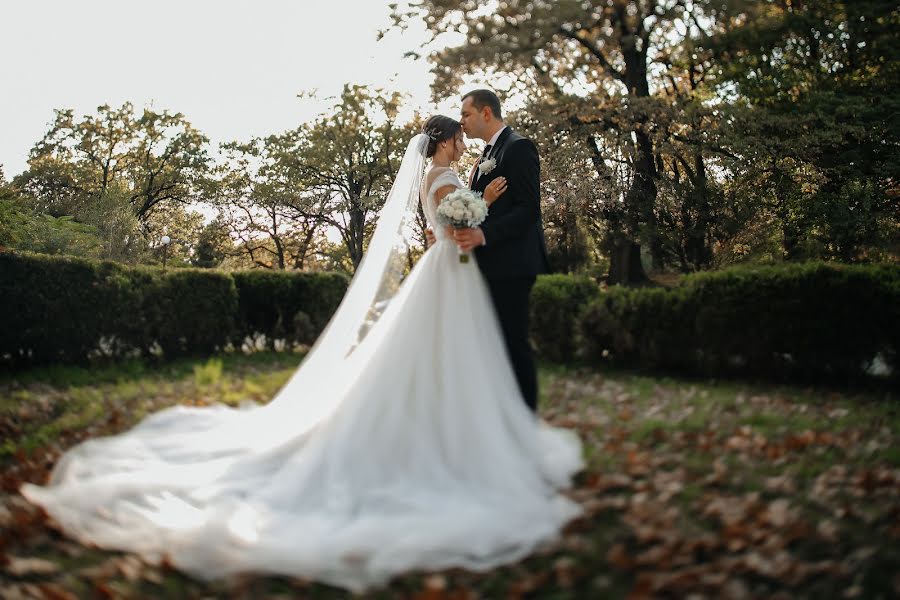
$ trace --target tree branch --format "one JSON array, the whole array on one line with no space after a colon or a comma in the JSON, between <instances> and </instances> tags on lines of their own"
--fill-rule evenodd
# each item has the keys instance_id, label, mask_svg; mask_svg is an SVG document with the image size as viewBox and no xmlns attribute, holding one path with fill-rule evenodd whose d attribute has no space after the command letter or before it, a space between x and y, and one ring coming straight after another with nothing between
<instances>
[{"instance_id":1,"label":"tree branch","mask_svg":"<svg viewBox=\"0 0 900 600\"><path fill-rule=\"evenodd\" d=\"M607 74L625 84L625 74L620 71L613 66L602 52L587 40L583 38L575 31L570 31L561 26L558 31L565 37L573 40L577 42L593 56L597 59Z\"/></svg>"}]
</instances>

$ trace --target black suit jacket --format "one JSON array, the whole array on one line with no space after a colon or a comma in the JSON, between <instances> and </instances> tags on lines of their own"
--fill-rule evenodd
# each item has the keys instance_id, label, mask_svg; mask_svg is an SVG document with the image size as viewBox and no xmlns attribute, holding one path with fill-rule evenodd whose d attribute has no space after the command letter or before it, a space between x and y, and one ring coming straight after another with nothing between
<instances>
[{"instance_id":1,"label":"black suit jacket","mask_svg":"<svg viewBox=\"0 0 900 600\"><path fill-rule=\"evenodd\" d=\"M532 141L517 134L507 127L501 134L486 159L495 158L496 166L490 172L479 177L473 182L472 189L482 193L490 181L502 175L507 178L507 191L490 206L487 217L481 226L487 244L475 249L478 264L485 277L495 279L519 277L532 277L549 271L540 208L540 162L536 146Z\"/></svg>"}]
</instances>

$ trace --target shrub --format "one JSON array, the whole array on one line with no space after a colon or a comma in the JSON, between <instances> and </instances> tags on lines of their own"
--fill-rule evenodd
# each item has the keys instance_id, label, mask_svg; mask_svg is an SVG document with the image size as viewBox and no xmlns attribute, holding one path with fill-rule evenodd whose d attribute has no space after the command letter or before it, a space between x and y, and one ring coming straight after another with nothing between
<instances>
[{"instance_id":1,"label":"shrub","mask_svg":"<svg viewBox=\"0 0 900 600\"><path fill-rule=\"evenodd\" d=\"M322 330L339 304L348 286L348 277L337 273L296 273L265 271L245 271L233 273L238 295L238 328L235 333L238 341L257 332L263 332L271 339L283 339L289 342L311 344Z\"/></svg>"},{"instance_id":2,"label":"shrub","mask_svg":"<svg viewBox=\"0 0 900 600\"><path fill-rule=\"evenodd\" d=\"M156 269L141 268L134 271L135 276L139 277L142 301L140 314L142 318L139 330L139 347L146 348L155 342L159 344L164 354L169 357L187 354L207 354L225 347L235 326L237 295L234 282L227 273L196 269L176 269L164 273Z\"/></svg>"},{"instance_id":3,"label":"shrub","mask_svg":"<svg viewBox=\"0 0 900 600\"><path fill-rule=\"evenodd\" d=\"M900 269L897 265L850 266L820 263L733 269L687 276L676 289L610 289L586 309L580 324L585 355L592 360L609 360L622 364L652 368L664 368L707 374L730 372L779 377L789 376L842 378L863 376L876 355L881 358L898 374L897 347L900 334Z\"/></svg>"},{"instance_id":4,"label":"shrub","mask_svg":"<svg viewBox=\"0 0 900 600\"><path fill-rule=\"evenodd\" d=\"M347 276L332 274L276 273L251 272L231 274L209 270L191 269L162 270L150 267L128 267L115 262L0 251L0 364L82 363L97 357L161 354L168 358L188 354L209 354L244 336L262 333L268 338L312 343L339 303L347 286Z\"/></svg>"},{"instance_id":5,"label":"shrub","mask_svg":"<svg viewBox=\"0 0 900 600\"><path fill-rule=\"evenodd\" d=\"M575 358L577 346L576 339L578 318L582 308L599 295L599 286L588 277L556 274L543 275L538 278L532 291L530 313L530 332L538 354L541 358L556 362L570 361Z\"/></svg>"},{"instance_id":6,"label":"shrub","mask_svg":"<svg viewBox=\"0 0 900 600\"><path fill-rule=\"evenodd\" d=\"M134 318L139 312L141 302L140 293L134 286L128 268L112 263L99 263L82 259L16 254L0 251L0 314L5 322L0 331L0 355L13 362L65 362L82 361L104 341L109 352L115 353L134 336L135 328Z\"/></svg>"}]
</instances>

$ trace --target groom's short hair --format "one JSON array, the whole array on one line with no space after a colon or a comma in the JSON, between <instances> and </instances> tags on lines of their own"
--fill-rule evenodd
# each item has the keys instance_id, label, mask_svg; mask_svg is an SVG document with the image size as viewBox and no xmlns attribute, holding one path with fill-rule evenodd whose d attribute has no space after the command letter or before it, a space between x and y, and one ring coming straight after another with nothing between
<instances>
[{"instance_id":1,"label":"groom's short hair","mask_svg":"<svg viewBox=\"0 0 900 600\"><path fill-rule=\"evenodd\" d=\"M489 106L495 118L502 121L502 112L500 100L494 92L486 89L478 89L466 93L462 98L463 102L467 98L472 98L472 103L475 108L479 110L486 106Z\"/></svg>"}]
</instances>

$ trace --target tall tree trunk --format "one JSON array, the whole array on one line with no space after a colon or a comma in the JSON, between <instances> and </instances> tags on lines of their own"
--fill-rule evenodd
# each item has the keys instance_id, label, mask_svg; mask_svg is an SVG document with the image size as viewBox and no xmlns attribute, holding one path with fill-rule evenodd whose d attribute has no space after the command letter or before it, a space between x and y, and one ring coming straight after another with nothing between
<instances>
[{"instance_id":1,"label":"tall tree trunk","mask_svg":"<svg viewBox=\"0 0 900 600\"><path fill-rule=\"evenodd\" d=\"M612 245L609 250L610 260L610 268L607 280L609 284L638 285L648 281L641 262L641 246L633 240L623 236L620 236L612 240Z\"/></svg>"},{"instance_id":2,"label":"tall tree trunk","mask_svg":"<svg viewBox=\"0 0 900 600\"><path fill-rule=\"evenodd\" d=\"M688 231L687 248L687 254L690 262L695 270L700 270L709 266L712 261L712 249L710 243L710 227L712 222L711 209L711 193L704 160L701 152L698 148L694 155L693 186L696 204L694 221Z\"/></svg>"},{"instance_id":3,"label":"tall tree trunk","mask_svg":"<svg viewBox=\"0 0 900 600\"><path fill-rule=\"evenodd\" d=\"M642 223L650 225L649 230L654 231L654 209L657 197L656 170L652 140L643 129L643 119L639 118L633 131L634 142L633 180L625 195L626 217L623 230L613 234L608 282L612 284L635 285L646 283L648 279L641 261L641 246L639 236ZM638 42L643 31L639 20L639 25L622 38L621 49L625 64L623 81L631 97L649 97L649 81L647 75L647 55L646 38L639 47ZM624 4L616 6L618 24L624 30L627 26Z\"/></svg>"},{"instance_id":4,"label":"tall tree trunk","mask_svg":"<svg viewBox=\"0 0 900 600\"><path fill-rule=\"evenodd\" d=\"M298 270L302 270L304 266L316 232L316 228L314 226L308 228L305 232L294 259L294 269Z\"/></svg>"},{"instance_id":5,"label":"tall tree trunk","mask_svg":"<svg viewBox=\"0 0 900 600\"><path fill-rule=\"evenodd\" d=\"M272 233L271 238L275 244L277 261L279 270L286 270L285 251L284 245L278 232L277 211L273 208L271 212L272 226Z\"/></svg>"},{"instance_id":6,"label":"tall tree trunk","mask_svg":"<svg viewBox=\"0 0 900 600\"><path fill-rule=\"evenodd\" d=\"M348 228L349 238L348 251L355 271L362 260L363 256L363 246L365 230L365 213L357 200L349 212L349 224Z\"/></svg>"},{"instance_id":7,"label":"tall tree trunk","mask_svg":"<svg viewBox=\"0 0 900 600\"><path fill-rule=\"evenodd\" d=\"M632 183L625 195L626 217L621 223L623 229L614 233L611 240L613 247L610 257L610 272L608 278L609 284L638 285L648 282L648 278L641 262L641 246L639 238L642 223L652 225L655 219L653 211L657 195L657 187L655 181L656 173L651 139L641 131L636 131L637 144L635 146L636 155L633 165L634 170Z\"/></svg>"}]
</instances>

